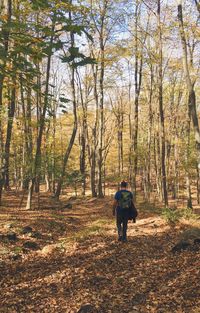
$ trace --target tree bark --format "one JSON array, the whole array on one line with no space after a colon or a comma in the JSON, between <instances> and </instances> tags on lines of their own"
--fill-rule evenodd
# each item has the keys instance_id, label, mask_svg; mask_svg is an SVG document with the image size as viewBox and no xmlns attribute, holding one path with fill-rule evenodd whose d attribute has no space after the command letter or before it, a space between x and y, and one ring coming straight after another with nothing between
<instances>
[{"instance_id":1,"label":"tree bark","mask_svg":"<svg viewBox=\"0 0 200 313\"><path fill-rule=\"evenodd\" d=\"M45 89L44 104L42 112L40 119L40 124L39 131L37 139L36 151L35 156L34 165L33 176L30 183L29 184L29 191L26 208L28 210L32 209L31 208L31 203L32 199L33 191L35 184L39 179L41 162L41 150L42 138L45 125L45 120L48 103L49 94L49 86L50 72L51 66L52 48L54 37L54 33L56 18L55 14L52 21L51 35L49 44L50 46L50 52L49 52L47 60L46 77Z\"/></svg>"},{"instance_id":2,"label":"tree bark","mask_svg":"<svg viewBox=\"0 0 200 313\"><path fill-rule=\"evenodd\" d=\"M62 171L60 177L58 181L57 187L55 195L56 198L59 199L61 191L64 178L65 174L65 171L70 154L74 143L77 131L78 124L77 115L77 104L76 99L75 80L75 70L72 64L71 73L71 83L72 95L73 101L72 99L73 105L73 113L74 119L73 130L71 136L70 141L67 148L65 153L62 167ZM71 46L73 49L74 45L74 33L72 32L70 34L71 42ZM69 12L69 17L70 21L72 17L71 15L71 12Z\"/></svg>"},{"instance_id":3,"label":"tree bark","mask_svg":"<svg viewBox=\"0 0 200 313\"><path fill-rule=\"evenodd\" d=\"M186 180L187 198L187 208L193 209L191 208L193 207L192 204L191 187L190 172L189 167L190 149L190 129L191 119L190 114L188 114L187 129L187 140L186 157Z\"/></svg>"},{"instance_id":4,"label":"tree bark","mask_svg":"<svg viewBox=\"0 0 200 313\"><path fill-rule=\"evenodd\" d=\"M117 115L117 120L118 128L117 132L118 144L118 175L121 179L121 176L123 176L123 166L124 168L123 161L123 134L124 120L123 103L122 94L118 102Z\"/></svg>"},{"instance_id":5,"label":"tree bark","mask_svg":"<svg viewBox=\"0 0 200 313\"><path fill-rule=\"evenodd\" d=\"M148 104L149 105L148 112L148 129L147 148L148 146L146 161L146 173L145 178L146 188L146 196L145 196L148 201L150 201L151 187L151 155L152 137L153 119L152 99L153 93L153 81L154 77L153 70L153 66L151 63L150 68L151 75L150 78L150 89L148 99L149 97Z\"/></svg>"},{"instance_id":6,"label":"tree bark","mask_svg":"<svg viewBox=\"0 0 200 313\"><path fill-rule=\"evenodd\" d=\"M5 15L7 15L7 22L3 28L2 29L2 36L5 54L3 64L1 65L0 80L0 142L1 140L0 147L0 152L1 156L0 167L1 165L0 172L0 204L1 206L2 196L3 186L5 182L5 171L6 167L5 166L5 161L4 142L4 138L2 120L3 99L3 94L4 82L5 74L4 70L5 70L7 62L7 57L9 48L10 30L10 25L12 13L12 0L8 0L7 3L7 7L5 7L1 8L5 11Z\"/></svg>"},{"instance_id":7,"label":"tree bark","mask_svg":"<svg viewBox=\"0 0 200 313\"><path fill-rule=\"evenodd\" d=\"M94 82L94 97L96 105L95 116L95 122L93 127L92 128L92 138L91 147L89 144L89 137L87 133L88 141L88 149L90 168L90 173L91 187L92 197L96 197L97 196L96 179L96 172L97 156L98 136L97 137L98 132L99 122L99 98L97 88L97 81L98 65L92 65L93 78Z\"/></svg>"},{"instance_id":8,"label":"tree bark","mask_svg":"<svg viewBox=\"0 0 200 313\"><path fill-rule=\"evenodd\" d=\"M166 156L165 147L165 123L164 119L163 100L163 62L162 43L162 39L161 20L160 16L161 10L161 2L162 1L158 0L157 4L157 8L158 28L159 35L158 40L158 51L159 55L158 74L158 87L159 107L160 118L161 138L161 161L162 181L162 188L163 198L165 206L169 205L168 204L167 184L166 173L166 164L165 160Z\"/></svg>"},{"instance_id":9,"label":"tree bark","mask_svg":"<svg viewBox=\"0 0 200 313\"><path fill-rule=\"evenodd\" d=\"M179 0L178 9L179 30L180 34L182 48L183 54L183 63L185 75L186 82L189 95L188 98L188 106L189 114L191 117L193 125L195 137L196 144L197 158L197 166L198 170L197 172L199 176L200 174L200 133L198 117L196 107L196 98L194 88L194 84L191 79L190 74L188 63L187 43L185 33L184 27L183 16L182 2L183 1ZM198 178L199 182L200 180L200 175Z\"/></svg>"},{"instance_id":10,"label":"tree bark","mask_svg":"<svg viewBox=\"0 0 200 313\"><path fill-rule=\"evenodd\" d=\"M81 82L79 74L77 70L77 77L80 95L81 104L83 117L81 122L80 133L80 170L82 178L82 195L85 195L86 191L86 154L87 136L87 105L86 101L87 97L87 87L86 90L86 97L85 102L83 95Z\"/></svg>"},{"instance_id":11,"label":"tree bark","mask_svg":"<svg viewBox=\"0 0 200 313\"><path fill-rule=\"evenodd\" d=\"M14 79L12 88L11 93L11 99L8 111L8 116L7 131L5 147L5 184L4 182L5 189L9 189L9 170L10 152L10 148L12 135L13 123L14 116L15 112L16 100L16 80Z\"/></svg>"},{"instance_id":12,"label":"tree bark","mask_svg":"<svg viewBox=\"0 0 200 313\"><path fill-rule=\"evenodd\" d=\"M100 16L101 21L100 38L99 37L100 43L100 59L101 57L100 66L100 78L99 82L100 94L99 108L100 112L99 135L98 160L98 197L102 198L103 196L102 176L103 172L103 147L104 143L103 142L105 133L104 116L104 65L105 67L104 62L105 54L104 49L105 51L104 38L104 25L107 2L104 2L104 9L103 7L101 18Z\"/></svg>"}]
</instances>

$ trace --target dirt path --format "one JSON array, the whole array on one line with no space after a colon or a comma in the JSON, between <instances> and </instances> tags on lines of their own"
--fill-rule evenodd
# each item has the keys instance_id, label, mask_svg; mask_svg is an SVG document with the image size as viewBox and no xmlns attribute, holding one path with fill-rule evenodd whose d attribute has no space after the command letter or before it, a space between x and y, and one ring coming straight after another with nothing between
<instances>
[{"instance_id":1,"label":"dirt path","mask_svg":"<svg viewBox=\"0 0 200 313\"><path fill-rule=\"evenodd\" d=\"M40 312L76 313L84 304L90 304L94 313L96 307L98 313L134 313L138 312L145 313L200 313L200 288L199 284L200 252L187 251L172 255L171 249L173 245L179 238L180 228L172 232L160 217L149 213L141 213L140 218L136 224L129 223L129 243L117 243L116 238L115 224L111 215L111 201L93 200L77 202L70 210L51 212L52 211L31 212L19 219L19 213L10 210L9 221L15 218L16 228L25 224L23 218L27 221L32 216L31 226L43 233L43 238L39 240L41 250L25 254L19 259L3 259L0 263L0 312L6 313ZM19 247L27 238L21 237L18 242ZM6 218L4 213L1 217L1 222ZM50 233L48 226L50 221L52 228ZM51 239L47 240L49 234L52 234Z\"/></svg>"}]
</instances>

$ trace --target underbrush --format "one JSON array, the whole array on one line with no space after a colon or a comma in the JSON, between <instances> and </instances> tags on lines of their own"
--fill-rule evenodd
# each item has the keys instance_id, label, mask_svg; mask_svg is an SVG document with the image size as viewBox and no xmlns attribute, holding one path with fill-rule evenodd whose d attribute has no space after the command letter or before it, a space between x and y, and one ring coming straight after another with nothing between
<instances>
[{"instance_id":1,"label":"underbrush","mask_svg":"<svg viewBox=\"0 0 200 313\"><path fill-rule=\"evenodd\" d=\"M167 221L167 223L171 224L175 224L179 222L181 218L181 214L180 211L173 208L172 208L167 207L162 210L162 214L163 218Z\"/></svg>"},{"instance_id":2,"label":"underbrush","mask_svg":"<svg viewBox=\"0 0 200 313\"><path fill-rule=\"evenodd\" d=\"M153 214L160 215L164 218L165 221L171 225L174 225L180 222L184 219L193 221L198 220L200 216L195 213L194 213L193 209L185 207L186 208L179 209L175 207L168 207L164 208L159 205L158 203L154 202L153 203L146 201L139 201L138 209L142 211L141 212L145 213L149 213Z\"/></svg>"},{"instance_id":3,"label":"underbrush","mask_svg":"<svg viewBox=\"0 0 200 313\"><path fill-rule=\"evenodd\" d=\"M198 215L194 214L192 209L188 208L179 209L167 207L167 208L162 209L162 215L165 220L170 224L175 224L181 221L181 219L192 220L196 220L198 219Z\"/></svg>"}]
</instances>

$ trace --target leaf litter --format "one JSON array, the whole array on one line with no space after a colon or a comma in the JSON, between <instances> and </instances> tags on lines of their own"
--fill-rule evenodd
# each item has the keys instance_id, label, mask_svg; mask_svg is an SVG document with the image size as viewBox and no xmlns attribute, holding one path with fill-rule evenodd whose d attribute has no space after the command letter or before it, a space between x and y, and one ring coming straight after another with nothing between
<instances>
[{"instance_id":1,"label":"leaf litter","mask_svg":"<svg viewBox=\"0 0 200 313\"><path fill-rule=\"evenodd\" d=\"M1 243L2 251L0 265L0 312L12 313L17 312L41 312L76 313L82 308L93 307L100 313L134 313L138 312L145 313L200 313L200 251L187 250L172 254L171 247L179 240L181 232L186 228L183 224L171 229L160 216L148 212L140 213L140 218L136 224L129 223L128 238L128 243L118 243L114 222L111 212L111 203L109 199L94 200L93 201L78 203L66 212L57 211L52 214L51 210L42 213L34 211L30 226L35 231L42 233L42 238L34 239L42 248L37 251L31 251L24 253L20 249L27 238L17 233L19 239L16 243L6 242ZM20 220L20 213L12 210L12 216L15 223L16 230L26 226L27 221L31 221L31 213L27 213L26 221ZM20 259L11 259L9 254L4 251L13 251L17 244ZM5 210L1 221L5 223ZM47 223L44 222L45 215L48 215Z\"/></svg>"}]
</instances>

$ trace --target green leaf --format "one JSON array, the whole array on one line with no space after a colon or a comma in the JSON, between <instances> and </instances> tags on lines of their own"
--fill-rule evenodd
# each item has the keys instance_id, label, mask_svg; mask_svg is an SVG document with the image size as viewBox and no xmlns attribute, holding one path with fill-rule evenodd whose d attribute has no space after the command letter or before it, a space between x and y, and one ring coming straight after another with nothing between
<instances>
[{"instance_id":1,"label":"green leaf","mask_svg":"<svg viewBox=\"0 0 200 313\"><path fill-rule=\"evenodd\" d=\"M7 54L5 48L2 46L0 46L0 59L5 59L5 58Z\"/></svg>"},{"instance_id":2,"label":"green leaf","mask_svg":"<svg viewBox=\"0 0 200 313\"><path fill-rule=\"evenodd\" d=\"M44 53L49 56L49 55L53 54L52 49L52 45L51 45L47 46L47 47L43 49L43 53Z\"/></svg>"},{"instance_id":3,"label":"green leaf","mask_svg":"<svg viewBox=\"0 0 200 313\"><path fill-rule=\"evenodd\" d=\"M75 59L71 56L68 57L64 56L65 57L61 57L62 64L63 63L69 63Z\"/></svg>"},{"instance_id":4,"label":"green leaf","mask_svg":"<svg viewBox=\"0 0 200 313\"><path fill-rule=\"evenodd\" d=\"M32 87L33 90L36 91L40 90L41 88L39 84L33 84Z\"/></svg>"},{"instance_id":5,"label":"green leaf","mask_svg":"<svg viewBox=\"0 0 200 313\"><path fill-rule=\"evenodd\" d=\"M62 29L68 32L72 32L77 34L81 36L81 35L84 30L84 26L82 25L74 25L71 24L67 25L63 26L63 27Z\"/></svg>"},{"instance_id":6,"label":"green leaf","mask_svg":"<svg viewBox=\"0 0 200 313\"><path fill-rule=\"evenodd\" d=\"M62 97L59 98L59 99L62 103L66 103L70 102L70 100L66 98ZM60 104L60 106L61 106L61 105Z\"/></svg>"},{"instance_id":7,"label":"green leaf","mask_svg":"<svg viewBox=\"0 0 200 313\"><path fill-rule=\"evenodd\" d=\"M89 64L97 64L97 61L94 59L89 57L85 57L84 59L78 62L74 63L73 62L73 67L77 68L79 66L83 66Z\"/></svg>"},{"instance_id":8,"label":"green leaf","mask_svg":"<svg viewBox=\"0 0 200 313\"><path fill-rule=\"evenodd\" d=\"M59 41L53 44L53 48L57 51L63 48L63 43L60 39Z\"/></svg>"},{"instance_id":9,"label":"green leaf","mask_svg":"<svg viewBox=\"0 0 200 313\"><path fill-rule=\"evenodd\" d=\"M65 56L61 58L62 62L65 63L69 63L73 61L77 58L78 60L78 58L81 59L89 59L85 57L85 55L79 52L79 48L77 47L70 47L68 51L69 51L70 55L69 56Z\"/></svg>"},{"instance_id":10,"label":"green leaf","mask_svg":"<svg viewBox=\"0 0 200 313\"><path fill-rule=\"evenodd\" d=\"M69 53L73 56L75 57L79 56L79 48L77 47L70 47L69 49Z\"/></svg>"},{"instance_id":11,"label":"green leaf","mask_svg":"<svg viewBox=\"0 0 200 313\"><path fill-rule=\"evenodd\" d=\"M50 7L48 0L32 0L31 2L33 10L36 10L48 8Z\"/></svg>"}]
</instances>

